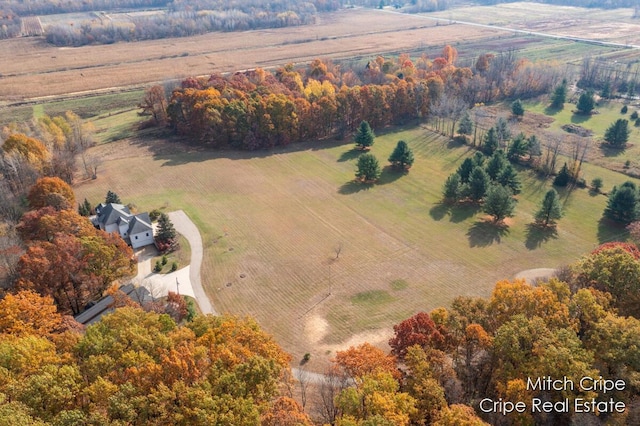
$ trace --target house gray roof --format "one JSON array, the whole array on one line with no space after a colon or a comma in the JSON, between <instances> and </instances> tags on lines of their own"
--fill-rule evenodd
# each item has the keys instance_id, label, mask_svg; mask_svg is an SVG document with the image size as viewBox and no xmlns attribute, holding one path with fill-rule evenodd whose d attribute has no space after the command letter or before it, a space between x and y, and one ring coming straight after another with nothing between
<instances>
[{"instance_id":1,"label":"house gray roof","mask_svg":"<svg viewBox=\"0 0 640 426\"><path fill-rule=\"evenodd\" d=\"M128 234L131 235L136 234L147 231L153 231L150 218L148 213L142 213L133 217L129 224Z\"/></svg>"},{"instance_id":2,"label":"house gray roof","mask_svg":"<svg viewBox=\"0 0 640 426\"><path fill-rule=\"evenodd\" d=\"M129 218L132 216L129 208L121 204L110 203L101 208L98 217L98 222L103 224L105 226L113 224L118 222L121 218Z\"/></svg>"},{"instance_id":3,"label":"house gray roof","mask_svg":"<svg viewBox=\"0 0 640 426\"><path fill-rule=\"evenodd\" d=\"M129 208L121 204L112 203L108 204L101 204L95 209L99 212L97 218L97 223L105 227L112 224L116 224L120 226L124 224L128 225L127 230L127 235L136 234L143 232L153 231L150 218L148 213L141 213L134 216L129 209Z\"/></svg>"}]
</instances>

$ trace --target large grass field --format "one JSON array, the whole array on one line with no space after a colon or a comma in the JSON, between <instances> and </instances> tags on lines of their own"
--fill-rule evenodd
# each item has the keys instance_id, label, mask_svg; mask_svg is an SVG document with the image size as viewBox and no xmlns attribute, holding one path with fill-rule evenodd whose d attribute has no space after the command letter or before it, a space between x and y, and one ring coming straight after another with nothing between
<instances>
[{"instance_id":1,"label":"large grass field","mask_svg":"<svg viewBox=\"0 0 640 426\"><path fill-rule=\"evenodd\" d=\"M339 347L363 339L384 341L391 336L390 326L416 312L446 305L457 295L488 296L495 282L530 268L555 267L570 263L603 241L625 237L624 230L604 226L599 223L607 198L581 190L561 193L567 216L560 221L556 234L542 234L530 227L532 215L550 184L523 170L524 189L514 218L508 221L508 227L496 227L484 221L482 214L472 207L449 208L439 203L443 181L472 150L455 144L422 128L406 128L378 136L372 152L384 163L398 140L404 139L415 152L417 162L406 176L385 168L379 184L368 186L352 182L357 154L350 145L331 141L301 144L270 152L246 153L205 151L174 143L153 140L123 141L95 148L108 157L97 179L76 185L77 198L99 203L109 189L118 193L124 202L133 202L141 209L185 210L203 233L205 256L202 273L206 290L218 311L253 315L295 357L310 351L313 360L325 358ZM621 183L626 177L605 170L607 183ZM343 247L337 260L335 248Z\"/></svg>"}]
</instances>

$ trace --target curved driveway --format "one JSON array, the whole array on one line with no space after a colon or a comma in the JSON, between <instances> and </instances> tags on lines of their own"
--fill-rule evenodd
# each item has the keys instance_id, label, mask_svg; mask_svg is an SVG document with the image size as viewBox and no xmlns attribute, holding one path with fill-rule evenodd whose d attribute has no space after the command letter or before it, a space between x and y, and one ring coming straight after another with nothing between
<instances>
[{"instance_id":1,"label":"curved driveway","mask_svg":"<svg viewBox=\"0 0 640 426\"><path fill-rule=\"evenodd\" d=\"M203 245L201 236L196 226L189 218L184 211L180 210L167 213L177 232L183 235L188 241L190 245L191 253L189 277L193 290L195 298L203 314L210 314L217 315L217 314L203 288L201 282L201 270L203 255Z\"/></svg>"},{"instance_id":2,"label":"curved driveway","mask_svg":"<svg viewBox=\"0 0 640 426\"><path fill-rule=\"evenodd\" d=\"M182 209L169 213L169 218L173 224L174 228L188 240L191 247L191 262L189 270L189 279L193 288L194 295L203 314L209 314L218 315L202 287L202 283L200 279L200 269L202 266L202 257L203 253L202 246L202 238L196 226Z\"/></svg>"}]
</instances>

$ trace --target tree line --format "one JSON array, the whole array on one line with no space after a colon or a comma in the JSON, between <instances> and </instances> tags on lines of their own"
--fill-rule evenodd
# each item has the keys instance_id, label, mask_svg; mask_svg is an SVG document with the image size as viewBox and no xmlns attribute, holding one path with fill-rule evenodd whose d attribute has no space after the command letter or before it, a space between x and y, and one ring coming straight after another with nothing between
<instances>
[{"instance_id":1,"label":"tree line","mask_svg":"<svg viewBox=\"0 0 640 426\"><path fill-rule=\"evenodd\" d=\"M141 105L143 112L152 115L157 124L168 123L179 134L188 136L196 143L213 147L231 147L250 150L268 148L302 140L321 139L333 136L340 138L353 131L364 120L375 130L390 125L425 119L430 115L453 128L464 112L478 102L486 102L511 96L528 97L549 91L560 73L546 64L519 60L512 51L497 55L481 55L473 68L456 66L457 51L446 45L440 56L432 60L424 55L414 61L406 54L393 58L378 57L363 66L351 68L316 59L304 69L297 69L290 63L273 73L260 69L224 76L215 74L207 78L187 78L173 91L168 101L161 87L150 88Z\"/></svg>"}]
</instances>

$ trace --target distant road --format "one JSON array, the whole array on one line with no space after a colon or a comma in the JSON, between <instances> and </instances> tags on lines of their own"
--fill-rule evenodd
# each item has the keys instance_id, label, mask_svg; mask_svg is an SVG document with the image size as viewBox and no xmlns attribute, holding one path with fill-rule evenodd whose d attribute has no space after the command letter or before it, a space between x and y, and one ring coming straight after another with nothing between
<instances>
[{"instance_id":1,"label":"distant road","mask_svg":"<svg viewBox=\"0 0 640 426\"><path fill-rule=\"evenodd\" d=\"M459 20L433 17L420 14L415 14L414 16L429 20L447 23L448 24L459 24L506 31L522 34L556 39L573 41L599 45L604 46L630 48L636 49L640 48L640 45L618 43L599 40L545 33L532 31L499 26L491 25ZM375 9L380 12L407 15L404 13L392 10L382 9Z\"/></svg>"}]
</instances>

